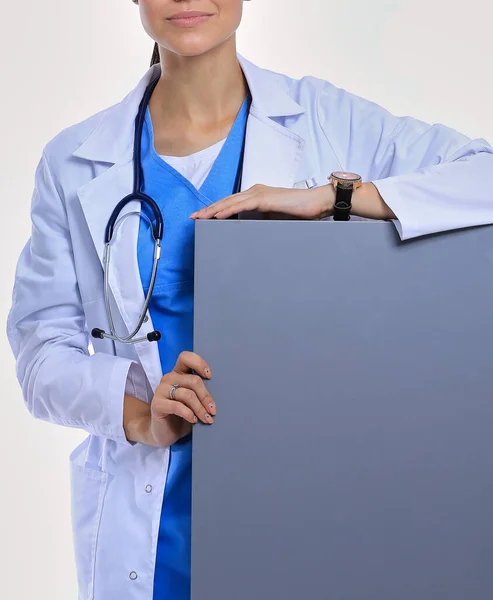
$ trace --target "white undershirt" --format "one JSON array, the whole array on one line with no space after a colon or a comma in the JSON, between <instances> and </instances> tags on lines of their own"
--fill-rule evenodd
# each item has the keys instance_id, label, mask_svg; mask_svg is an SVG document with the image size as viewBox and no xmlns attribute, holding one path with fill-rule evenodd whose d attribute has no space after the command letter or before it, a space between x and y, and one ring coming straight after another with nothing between
<instances>
[{"instance_id":1,"label":"white undershirt","mask_svg":"<svg viewBox=\"0 0 493 600\"><path fill-rule=\"evenodd\" d=\"M195 153L182 157L159 155L164 160L194 185L198 190L206 179L224 144L227 139L223 139L215 144Z\"/></svg>"}]
</instances>

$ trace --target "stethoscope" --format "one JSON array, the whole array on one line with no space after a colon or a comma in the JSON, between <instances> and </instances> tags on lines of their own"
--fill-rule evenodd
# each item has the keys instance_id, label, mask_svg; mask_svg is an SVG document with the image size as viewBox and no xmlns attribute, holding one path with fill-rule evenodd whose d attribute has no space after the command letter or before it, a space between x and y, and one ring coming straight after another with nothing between
<instances>
[{"instance_id":1,"label":"stethoscope","mask_svg":"<svg viewBox=\"0 0 493 600\"><path fill-rule=\"evenodd\" d=\"M123 343L137 343L147 341L152 342L161 340L161 333L155 329L144 337L136 337L144 322L148 320L147 313L154 289L161 252L161 247L164 231L164 220L160 209L156 202L149 196L142 192L144 181L142 162L142 136L147 108L153 92L160 78L160 69L156 76L147 87L140 103L135 122L135 129L133 159L133 191L119 202L114 209L109 219L105 230L103 263L104 281L104 296L106 312L110 334L99 328L94 328L91 333L93 338L102 339L106 338ZM111 245L115 229L130 215L139 215L149 222L155 245L152 270L150 283L142 311L139 317L137 325L130 335L122 337L116 333L110 305L109 282L109 276ZM151 210L154 217L154 224L143 211L131 211L120 217L121 210L131 201L139 201L147 205ZM241 181L243 169L243 161L245 145L245 136L244 134L239 164L236 176L233 194L241 190Z\"/></svg>"}]
</instances>

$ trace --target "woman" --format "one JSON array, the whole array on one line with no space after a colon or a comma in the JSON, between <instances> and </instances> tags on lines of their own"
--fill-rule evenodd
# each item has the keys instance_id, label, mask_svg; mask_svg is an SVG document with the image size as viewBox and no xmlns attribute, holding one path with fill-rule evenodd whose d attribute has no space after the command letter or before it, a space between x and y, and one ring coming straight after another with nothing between
<instances>
[{"instance_id":1,"label":"woman","mask_svg":"<svg viewBox=\"0 0 493 600\"><path fill-rule=\"evenodd\" d=\"M351 170L362 176L364 183L352 195L352 214L357 217L393 220L402 239L445 230L493 222L493 149L483 140L472 140L446 127L393 116L381 107L312 77L297 80L256 67L236 54L235 35L242 16L242 0L136 0L145 30L157 43L152 67L124 101L60 133L46 147L38 167L32 205L32 235L19 260L8 331L26 404L34 417L87 431L90 435L71 455L74 536L80 599L184 600L190 598L190 529L191 429L199 421L212 425L217 408L204 383L213 376L205 360L192 352L193 270L194 219L273 216L313 219L332 215L336 191L326 178L334 171ZM157 82L146 110L141 137L144 191L156 201L164 217L165 235L154 292L140 336L164 332L158 343L125 344L97 334L92 340L95 353L89 354L89 332L98 327L108 328L102 266L106 223L120 200L132 191L134 124L140 102L151 81ZM137 323L151 279L154 246L147 219L130 218L122 221L114 235L109 279L115 331L131 333ZM141 207L137 201L122 210L122 215ZM153 214L145 204L141 214L153 220Z\"/></svg>"}]
</instances>

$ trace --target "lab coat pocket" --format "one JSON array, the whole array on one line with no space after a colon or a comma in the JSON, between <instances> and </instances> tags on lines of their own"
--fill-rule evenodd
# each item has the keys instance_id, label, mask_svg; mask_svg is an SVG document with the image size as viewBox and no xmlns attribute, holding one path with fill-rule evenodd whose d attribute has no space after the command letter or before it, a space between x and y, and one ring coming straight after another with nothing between
<instances>
[{"instance_id":1,"label":"lab coat pocket","mask_svg":"<svg viewBox=\"0 0 493 600\"><path fill-rule=\"evenodd\" d=\"M78 600L93 600L94 577L96 552L101 515L109 477L107 473L81 463L78 459L86 445L86 441L74 451L71 457L70 464L71 496L71 513L75 556L78 584Z\"/></svg>"}]
</instances>

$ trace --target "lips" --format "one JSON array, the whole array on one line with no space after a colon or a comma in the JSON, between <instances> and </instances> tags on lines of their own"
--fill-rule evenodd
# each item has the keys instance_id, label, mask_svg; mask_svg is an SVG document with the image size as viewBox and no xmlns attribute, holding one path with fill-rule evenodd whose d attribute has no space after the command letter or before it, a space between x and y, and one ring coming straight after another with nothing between
<instances>
[{"instance_id":1,"label":"lips","mask_svg":"<svg viewBox=\"0 0 493 600\"><path fill-rule=\"evenodd\" d=\"M198 11L185 11L176 14L172 16L167 19L170 24L180 27L193 27L201 24L205 22L210 19L213 15L209 13L206 13Z\"/></svg>"}]
</instances>

